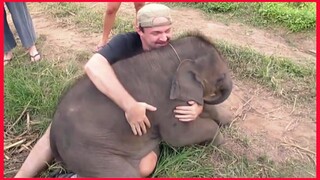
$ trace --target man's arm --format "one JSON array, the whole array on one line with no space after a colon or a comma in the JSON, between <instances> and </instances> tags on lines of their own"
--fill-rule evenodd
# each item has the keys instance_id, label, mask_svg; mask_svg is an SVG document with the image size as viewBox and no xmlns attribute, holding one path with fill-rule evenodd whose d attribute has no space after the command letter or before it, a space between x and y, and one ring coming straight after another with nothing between
<instances>
[{"instance_id":1,"label":"man's arm","mask_svg":"<svg viewBox=\"0 0 320 180\"><path fill-rule=\"evenodd\" d=\"M146 110L154 111L157 109L150 105L141 102L137 102L125 89L119 81L114 72L114 71L106 58L101 55L96 53L90 59L85 66L85 71L90 79L101 92L107 96L123 110L124 110L127 120L130 125L133 132L136 136L137 134L141 135L146 132L146 126L150 128L150 123L146 115Z\"/></svg>"}]
</instances>

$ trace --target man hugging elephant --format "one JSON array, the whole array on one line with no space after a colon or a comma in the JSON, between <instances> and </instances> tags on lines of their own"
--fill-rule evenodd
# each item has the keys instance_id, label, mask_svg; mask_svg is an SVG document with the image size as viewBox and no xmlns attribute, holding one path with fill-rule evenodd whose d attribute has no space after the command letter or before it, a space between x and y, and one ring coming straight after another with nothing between
<instances>
[{"instance_id":1,"label":"man hugging elephant","mask_svg":"<svg viewBox=\"0 0 320 180\"><path fill-rule=\"evenodd\" d=\"M232 117L223 113L213 105L221 103L230 95L232 88L232 82L226 62L211 42L205 37L199 34L190 34L173 41L169 41L172 35L170 10L167 6L160 4L147 4L138 11L136 32L131 32L117 35L98 52L92 56L85 66L86 75L81 78L63 95L54 115L52 124L36 144L23 164L16 177L35 177L42 168L54 158L64 163L65 167L75 173L73 177L145 177L150 175L155 168L159 154L159 142L164 141L173 146L182 146L211 141L218 145L222 143L222 137L219 131L219 125L228 123Z\"/></svg>"}]
</instances>

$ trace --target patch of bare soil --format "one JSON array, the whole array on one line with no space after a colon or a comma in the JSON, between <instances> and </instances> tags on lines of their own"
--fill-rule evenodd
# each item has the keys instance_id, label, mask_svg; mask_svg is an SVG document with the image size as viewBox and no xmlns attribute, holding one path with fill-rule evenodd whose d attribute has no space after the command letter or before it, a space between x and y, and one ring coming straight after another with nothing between
<instances>
[{"instance_id":1,"label":"patch of bare soil","mask_svg":"<svg viewBox=\"0 0 320 180\"><path fill-rule=\"evenodd\" d=\"M265 154L271 157L274 161L279 162L285 161L288 157L300 157L296 154L305 154L314 155L315 151L316 141L315 107L311 105L310 107L299 107L295 104L288 104L273 96L272 92L268 92L258 85L234 79L234 88L230 98L226 102L222 103L234 113L234 125L240 128L249 140L251 149L255 155L261 155Z\"/></svg>"},{"instance_id":2,"label":"patch of bare soil","mask_svg":"<svg viewBox=\"0 0 320 180\"><path fill-rule=\"evenodd\" d=\"M287 104L281 99L275 97L272 92L269 92L256 84L242 81L233 76L234 82L234 89L229 99L222 104L234 114L234 121L231 125L238 127L250 141L251 152L256 155L267 154L276 162L282 161L290 157L295 157L306 158L306 154L314 156L316 145L315 103L310 105L301 107L298 102L294 104ZM238 23L232 23L228 25L214 20L207 20L201 12L197 10L185 8L173 9L174 28L174 32L177 33L192 29L199 29L207 35L214 39L223 40L236 45L249 47L259 52L267 55L271 55L287 57L298 63L306 63L315 64L315 56L305 52L311 49L315 50L315 38L303 38L301 36L296 37L292 35L285 37L285 33L277 33L254 28ZM42 12L31 12L37 34L46 37L45 45L40 49L44 55L51 58L58 56L70 50L78 50L91 51L100 40L101 34L94 34L86 35L80 32L74 27L68 26L64 27L58 22L47 16ZM133 18L135 13L133 3L122 3L117 16ZM89 3L90 7L105 8L105 3ZM5 168L5 176L9 177L13 175L15 171ZM301 61L307 59L308 62ZM58 47L53 50L52 47Z\"/></svg>"}]
</instances>

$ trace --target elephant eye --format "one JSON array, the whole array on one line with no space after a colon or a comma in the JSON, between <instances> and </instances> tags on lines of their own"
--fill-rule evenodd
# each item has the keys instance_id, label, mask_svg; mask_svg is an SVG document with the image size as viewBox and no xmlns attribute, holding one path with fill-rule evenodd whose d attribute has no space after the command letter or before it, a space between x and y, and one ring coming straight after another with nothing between
<instances>
[{"instance_id":1,"label":"elephant eye","mask_svg":"<svg viewBox=\"0 0 320 180\"><path fill-rule=\"evenodd\" d=\"M225 79L226 74L224 73L221 77L217 79L217 83L219 83Z\"/></svg>"}]
</instances>

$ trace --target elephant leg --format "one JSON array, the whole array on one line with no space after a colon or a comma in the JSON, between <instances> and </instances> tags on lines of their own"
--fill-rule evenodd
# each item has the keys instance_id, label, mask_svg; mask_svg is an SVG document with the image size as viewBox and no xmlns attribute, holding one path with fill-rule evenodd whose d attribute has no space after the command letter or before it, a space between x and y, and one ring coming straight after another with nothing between
<instances>
[{"instance_id":1,"label":"elephant leg","mask_svg":"<svg viewBox=\"0 0 320 180\"><path fill-rule=\"evenodd\" d=\"M221 145L224 142L223 137L220 132L218 124L214 121L208 118L200 118L200 117L195 120L190 122L180 122L180 121L175 123L174 126L163 128L160 129L161 135L164 141L165 141L171 145L176 146L178 147L187 145L198 144L210 141L211 143L213 140L213 144L217 146Z\"/></svg>"},{"instance_id":2,"label":"elephant leg","mask_svg":"<svg viewBox=\"0 0 320 180\"><path fill-rule=\"evenodd\" d=\"M227 125L231 123L233 118L232 112L226 108L223 104L213 105L205 104L204 106L203 113L199 116L212 119L220 126L222 126Z\"/></svg>"}]
</instances>

